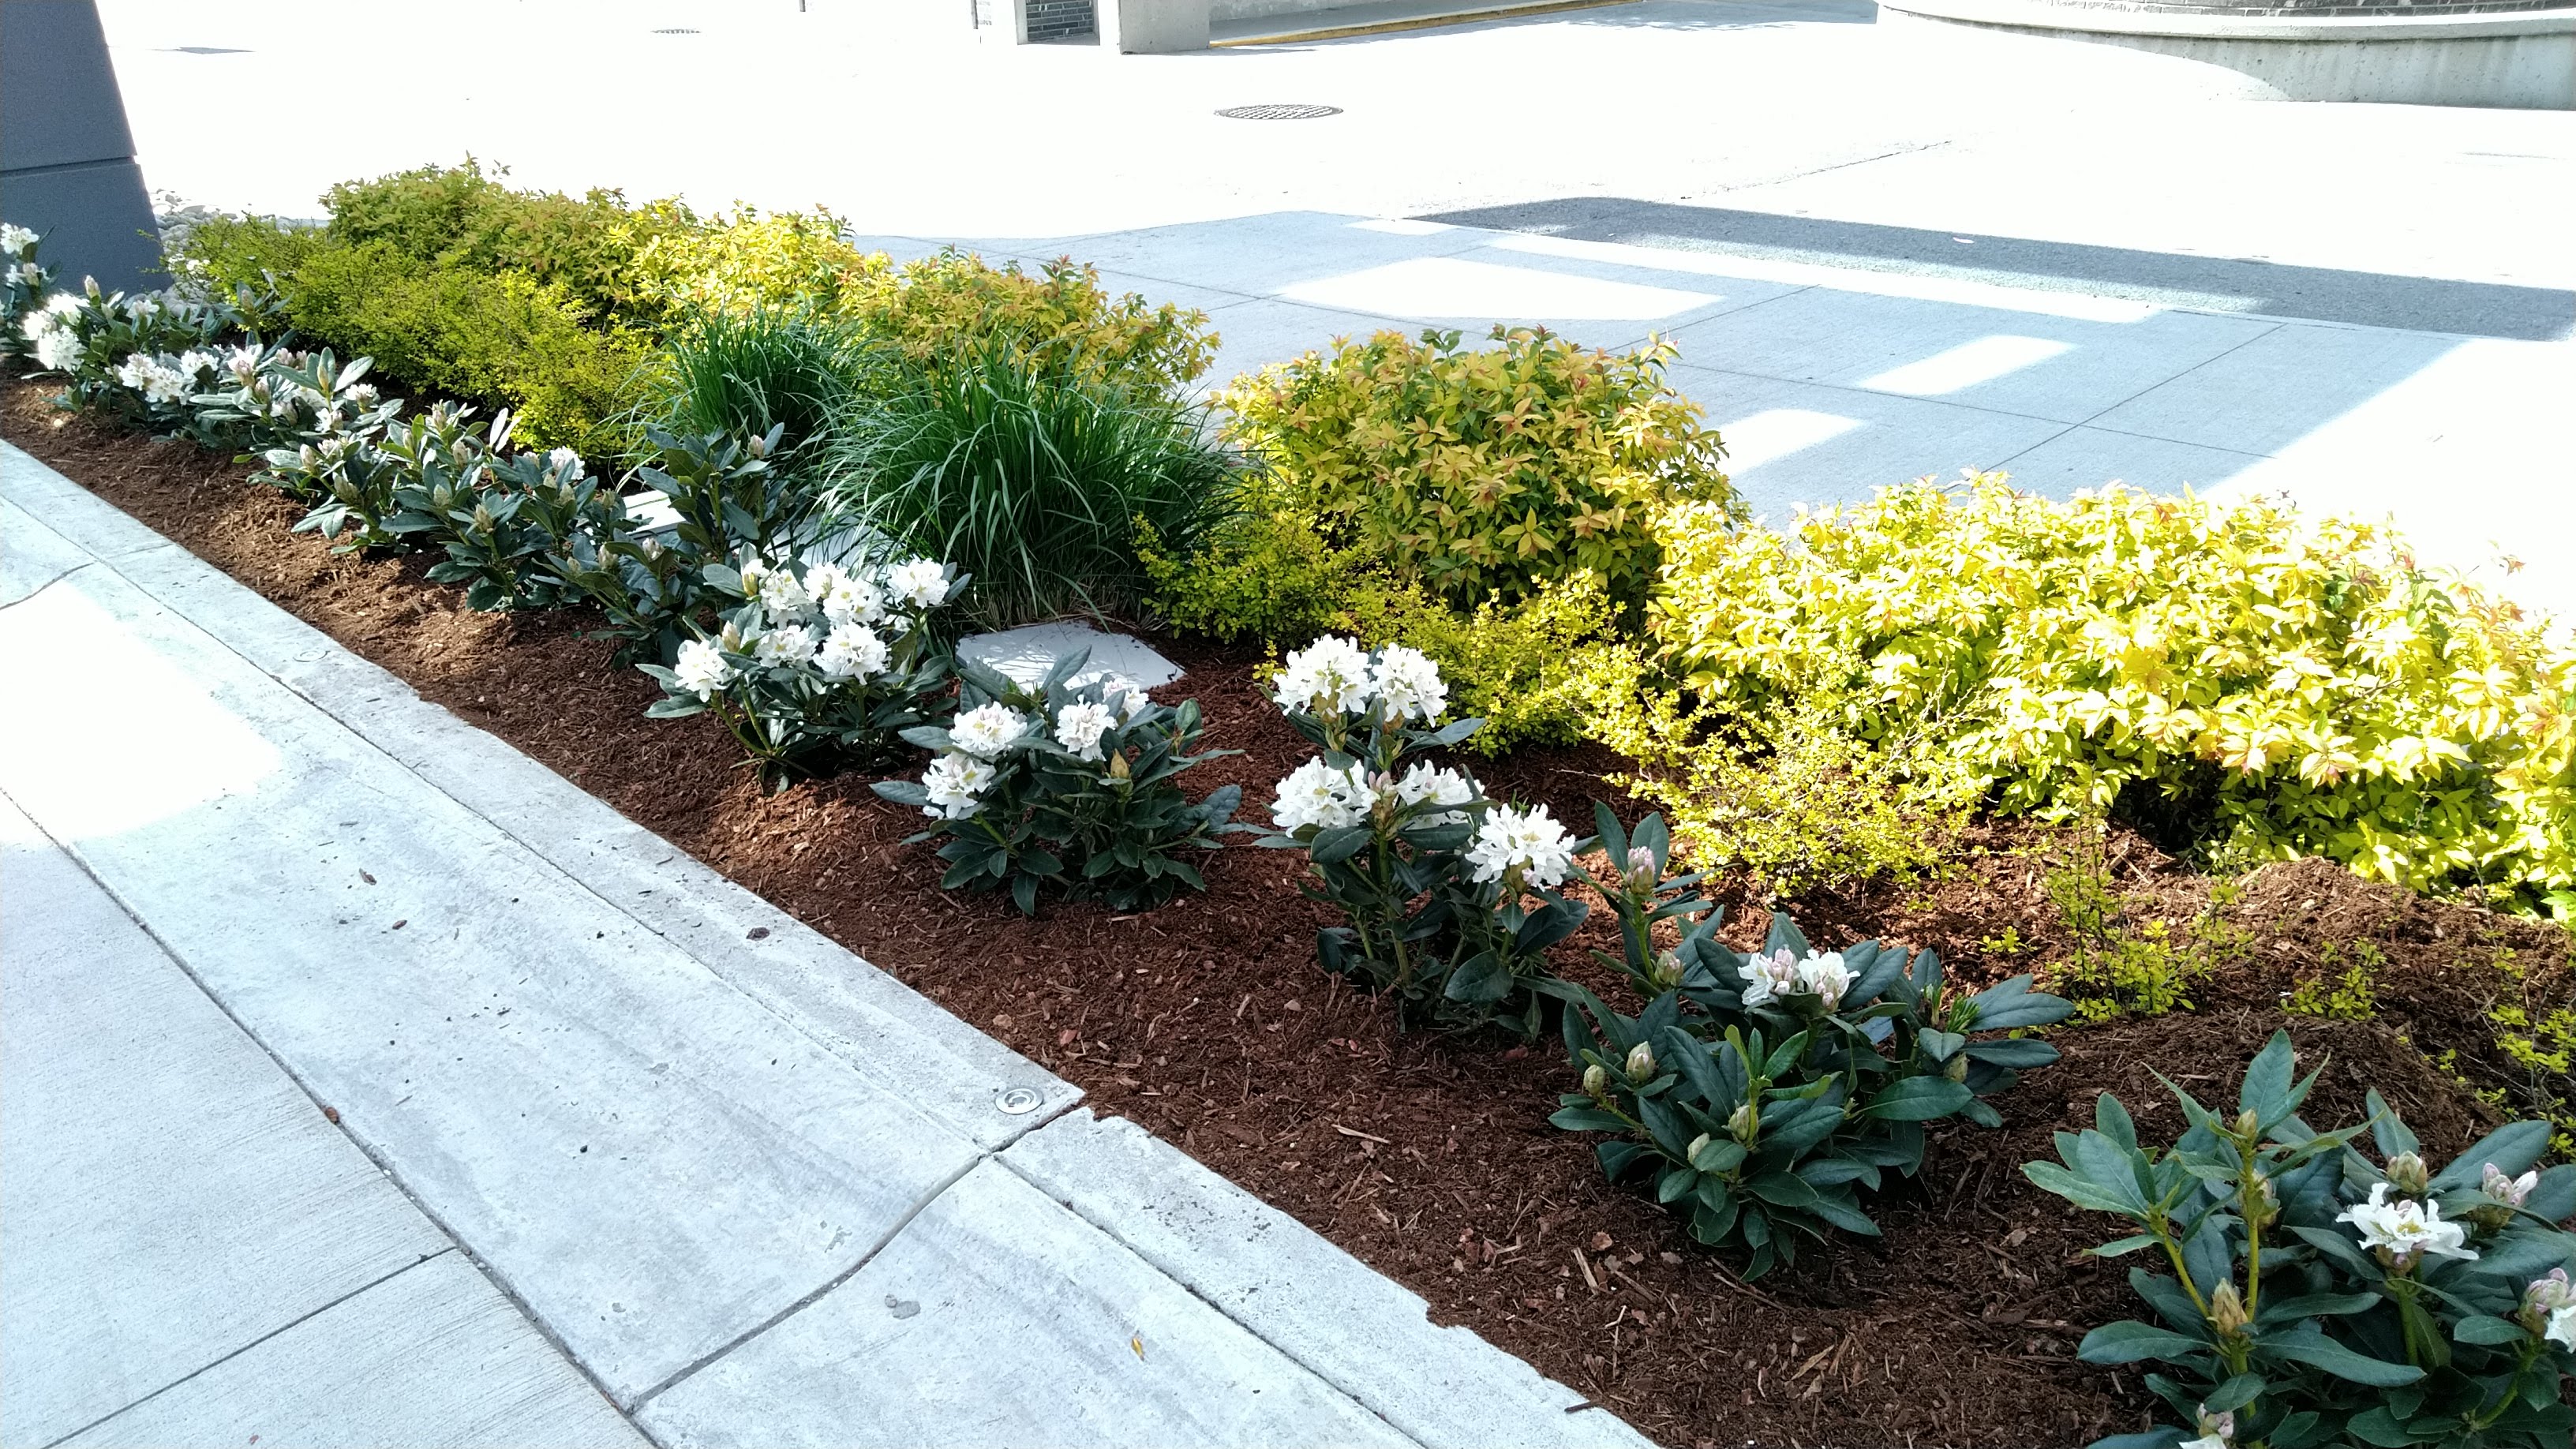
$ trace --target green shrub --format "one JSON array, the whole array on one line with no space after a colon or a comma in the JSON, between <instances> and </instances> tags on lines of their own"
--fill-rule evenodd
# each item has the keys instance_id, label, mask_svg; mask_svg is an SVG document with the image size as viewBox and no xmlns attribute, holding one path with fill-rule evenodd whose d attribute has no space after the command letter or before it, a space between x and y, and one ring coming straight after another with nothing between
<instances>
[{"instance_id":1,"label":"green shrub","mask_svg":"<svg viewBox=\"0 0 2576 1449\"><path fill-rule=\"evenodd\" d=\"M676 199L631 206L620 191L595 188L582 197L509 188L470 159L454 168L432 166L336 185L325 194L331 239L360 246L379 244L415 261L475 273L517 273L556 288L587 317L604 322L641 320L651 315L637 255L660 240L694 234L700 224Z\"/></svg>"},{"instance_id":2,"label":"green shrub","mask_svg":"<svg viewBox=\"0 0 2576 1449\"><path fill-rule=\"evenodd\" d=\"M896 269L883 253L865 253L845 240L846 223L826 210L763 214L747 206L700 229L668 231L653 237L637 253L634 266L647 309L667 317L688 317L709 312L798 311L833 314L855 309L862 290L873 294Z\"/></svg>"},{"instance_id":3,"label":"green shrub","mask_svg":"<svg viewBox=\"0 0 2576 1449\"><path fill-rule=\"evenodd\" d=\"M1403 578L1416 579L1449 602L1470 607L1492 595L1518 602L1545 580L1591 569L1624 606L1641 598L1657 564L1654 517L1673 501L1696 500L1724 513L1737 505L1718 464L1723 447L1693 405L1668 388L1662 371L1673 350L1662 342L1622 356L1584 350L1542 331L1494 329L1495 349L1461 352L1457 333L1426 332L1418 345L1391 331L1240 377L1221 397L1247 450L1271 465L1286 503L1318 519L1332 543L1364 545Z\"/></svg>"},{"instance_id":4,"label":"green shrub","mask_svg":"<svg viewBox=\"0 0 2576 1449\"><path fill-rule=\"evenodd\" d=\"M519 272L485 272L416 260L380 242L358 245L327 242L310 250L280 283L286 314L301 335L346 354L372 357L378 375L404 385L484 405L513 409L517 440L531 447L569 446L589 458L615 458L631 450L636 430L622 419L652 352L643 338L627 331L595 331L563 290Z\"/></svg>"},{"instance_id":5,"label":"green shrub","mask_svg":"<svg viewBox=\"0 0 2576 1449\"><path fill-rule=\"evenodd\" d=\"M1069 374L1088 383L1109 385L1136 397L1173 396L1206 371L1218 345L1203 313L1169 304L1151 305L1133 292L1114 298L1100 287L1096 268L1063 260L1046 263L1038 276L1028 276L1014 263L995 269L974 255L951 250L890 270L875 267L847 280L839 305L844 313L896 348L917 369L936 369L964 359L970 367L998 345L1040 375Z\"/></svg>"},{"instance_id":6,"label":"green shrub","mask_svg":"<svg viewBox=\"0 0 2576 1449\"><path fill-rule=\"evenodd\" d=\"M1633 689L1639 652L1617 632L1617 612L1598 576L1584 570L1544 584L1517 605L1490 598L1469 612L1456 611L1414 583L1398 582L1360 546L1333 548L1305 516L1287 508L1264 508L1257 484L1242 493L1252 508L1222 521L1193 556L1176 557L1151 534L1139 544L1153 610L1176 628L1225 640L1279 645L1325 633L1350 634L1369 647L1400 643L1430 656L1450 682L1457 713L1487 722L1462 748L1493 756L1524 744L1569 744L1583 737L1583 724L1599 694Z\"/></svg>"},{"instance_id":7,"label":"green shrub","mask_svg":"<svg viewBox=\"0 0 2576 1449\"><path fill-rule=\"evenodd\" d=\"M2226 505L2110 489L2061 503L2013 491L1992 475L1953 491L1925 482L1882 491L1873 503L1814 514L1785 534L1741 528L1715 504L1676 509L1661 531L1667 559L1649 620L1679 687L1605 722L1605 735L1663 779L1686 831L1717 805L1693 789L1707 741L1735 722L1822 700L1842 714L1836 728L1883 756L1891 772L1944 793L1959 782L2003 808L2062 818L2103 810L2159 825L2169 841L2263 859L2318 854L2414 889L2495 886L2527 907L2557 899L2576 907L2576 654L2507 604L2423 570L2381 526L2301 516L2261 499Z\"/></svg>"},{"instance_id":8,"label":"green shrub","mask_svg":"<svg viewBox=\"0 0 2576 1449\"><path fill-rule=\"evenodd\" d=\"M2141 1146L2130 1112L2108 1092L2097 1098L2094 1130L2056 1134L2060 1161L2026 1164L2029 1180L2081 1208L2122 1217L2142 1230L2092 1251L2106 1257L2153 1249L2152 1268L2132 1269L2129 1284L2162 1322L2113 1321L2087 1333L2078 1357L2101 1365L2166 1364L2143 1378L2175 1426L2099 1440L2093 1449L2169 1449L2185 1440L2289 1449L2358 1444L2560 1449L2576 1428L2563 1388L2576 1359L2576 1239L2553 1225L2576 1213L2576 1166L2535 1169L2551 1138L2547 1122L2519 1121L2494 1132L2437 1172L2420 1156L2418 1140L2373 1089L2367 1123L2319 1133L2297 1115L2316 1077L2295 1081L2293 1048L2277 1033L2246 1071L2235 1114L2207 1107L2168 1082L2189 1126L2169 1150ZM2375 1164L2348 1145L2368 1134L2382 1158Z\"/></svg>"},{"instance_id":9,"label":"green shrub","mask_svg":"<svg viewBox=\"0 0 2576 1449\"><path fill-rule=\"evenodd\" d=\"M856 397L835 422L823 466L838 504L919 552L953 562L979 581L972 609L978 623L998 627L1079 611L1108 616L1134 609L1148 583L1138 551L1142 528L1176 548L1190 550L1227 507L1232 459L1204 435L1199 410L1035 366L996 343L938 368L904 371L883 395Z\"/></svg>"}]
</instances>

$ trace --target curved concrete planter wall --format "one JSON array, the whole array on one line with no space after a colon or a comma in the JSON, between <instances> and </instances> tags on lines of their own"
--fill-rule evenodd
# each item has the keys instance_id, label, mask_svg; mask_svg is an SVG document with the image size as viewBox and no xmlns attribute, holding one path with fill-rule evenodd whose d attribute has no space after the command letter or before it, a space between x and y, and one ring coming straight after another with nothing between
<instances>
[{"instance_id":1,"label":"curved concrete planter wall","mask_svg":"<svg viewBox=\"0 0 2576 1449\"><path fill-rule=\"evenodd\" d=\"M2252 13L2256 7L2173 5L2157 9L2129 9L2046 0L1881 0L1881 22L2010 33L2125 47L2213 65L2253 78L2284 99L2559 109L2576 108L2576 8L2534 8L2479 13L2464 6L2420 5L2400 14Z\"/></svg>"}]
</instances>

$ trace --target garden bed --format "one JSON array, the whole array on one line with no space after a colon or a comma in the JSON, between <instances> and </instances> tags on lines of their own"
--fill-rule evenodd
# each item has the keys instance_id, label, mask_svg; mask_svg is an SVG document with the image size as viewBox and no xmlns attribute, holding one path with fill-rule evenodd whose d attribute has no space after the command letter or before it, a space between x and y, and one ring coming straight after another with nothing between
<instances>
[{"instance_id":1,"label":"garden bed","mask_svg":"<svg viewBox=\"0 0 2576 1449\"><path fill-rule=\"evenodd\" d=\"M2134 1376L2075 1361L2086 1327L2135 1312L2119 1268L2080 1255L2114 1230L2025 1182L2019 1169L2112 1090L2160 1137L2182 1126L2149 1068L2217 1094L2282 1024L2325 1071L2314 1118L2357 1121L2365 1088L2377 1086L2438 1155L2456 1151L2502 1115L2471 1089L2510 1086L2483 1010L2508 985L2566 996L2566 933L2468 906L2409 897L2316 860L2263 870L2226 898L2134 836L2116 835L2097 865L2135 921L2220 922L2231 944L2218 971L2193 992L2199 1010L2056 1032L2066 1058L1996 1100L2005 1128L1936 1130L1922 1189L1898 1188L1880 1204L1881 1242L1846 1239L1748 1287L1649 1202L1600 1180L1590 1142L1546 1121L1573 1076L1556 1044L1400 1032L1390 1011L1317 968L1313 933L1330 918L1295 891L1302 856L1232 845L1208 863L1209 890L1139 915L1053 901L1025 920L1000 896L940 892L930 850L899 844L921 821L850 776L765 794L713 719L646 720L659 688L583 634L578 610L505 616L468 610L461 589L426 582L424 560L334 555L319 537L287 532L304 506L241 482L248 470L183 443L147 441L53 411L49 386L10 383L0 433L270 599L1036 1060L1424 1296L1437 1320L1464 1324L1669 1444L2059 1446L2145 1425L2149 1401ZM1941 878L1795 901L1791 910L1822 945L1880 936L1936 947L1972 979L2044 967L2075 947L2046 886L2067 842L2036 826L1975 827ZM1255 654L1165 642L1189 675L1158 695L1202 702L1209 746L1245 752L1207 765L1192 785L1241 784L1256 818L1274 783L1310 752L1255 686ZM1568 821L1585 821L1610 757L1593 750L1522 750L1500 762L1466 760L1495 793L1547 801ZM2383 956L2371 1021L2286 1013L2283 996L2367 941ZM1605 914L1555 953L1564 975L1598 984L1583 948L1610 943ZM1760 911L1734 900L1729 921L1758 935Z\"/></svg>"}]
</instances>

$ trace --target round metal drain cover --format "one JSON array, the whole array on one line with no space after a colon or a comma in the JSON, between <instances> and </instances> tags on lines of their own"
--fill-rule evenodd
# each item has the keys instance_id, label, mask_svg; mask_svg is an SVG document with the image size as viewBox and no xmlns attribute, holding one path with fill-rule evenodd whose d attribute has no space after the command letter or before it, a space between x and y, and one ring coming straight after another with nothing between
<instances>
[{"instance_id":1,"label":"round metal drain cover","mask_svg":"<svg viewBox=\"0 0 2576 1449\"><path fill-rule=\"evenodd\" d=\"M1340 107L1306 104L1262 104L1221 109L1215 112L1220 117L1249 120L1298 120L1323 118L1343 113Z\"/></svg>"},{"instance_id":2,"label":"round metal drain cover","mask_svg":"<svg viewBox=\"0 0 2576 1449\"><path fill-rule=\"evenodd\" d=\"M1042 1094L1023 1085L1003 1089L996 1095L995 1104L998 1110L1008 1115L1024 1115L1035 1110L1042 1102Z\"/></svg>"}]
</instances>

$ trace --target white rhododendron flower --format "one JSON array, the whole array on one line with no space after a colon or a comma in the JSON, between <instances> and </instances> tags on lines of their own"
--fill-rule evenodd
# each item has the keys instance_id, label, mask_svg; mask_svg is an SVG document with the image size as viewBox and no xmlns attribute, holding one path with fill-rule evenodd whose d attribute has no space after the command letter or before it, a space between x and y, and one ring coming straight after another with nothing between
<instances>
[{"instance_id":1,"label":"white rhododendron flower","mask_svg":"<svg viewBox=\"0 0 2576 1449\"><path fill-rule=\"evenodd\" d=\"M262 358L261 349L255 345L246 344L229 350L223 357L223 367L241 383L246 386L256 378Z\"/></svg>"},{"instance_id":2,"label":"white rhododendron flower","mask_svg":"<svg viewBox=\"0 0 2576 1449\"><path fill-rule=\"evenodd\" d=\"M1802 960L1785 947L1770 953L1757 953L1738 971L1747 983L1741 995L1745 1007L1757 1007L1787 996L1815 996L1829 1012L1837 1006L1855 979L1839 952L1820 953L1810 950Z\"/></svg>"},{"instance_id":3,"label":"white rhododendron flower","mask_svg":"<svg viewBox=\"0 0 2576 1449\"><path fill-rule=\"evenodd\" d=\"M784 567L776 567L764 571L759 583L758 598L765 611L778 618L787 619L800 618L814 611L816 603L803 584L792 571Z\"/></svg>"},{"instance_id":4,"label":"white rhododendron flower","mask_svg":"<svg viewBox=\"0 0 2576 1449\"><path fill-rule=\"evenodd\" d=\"M917 608L931 608L945 602L949 589L945 566L937 562L921 558L913 558L888 569L885 580L886 588L896 597Z\"/></svg>"},{"instance_id":5,"label":"white rhododendron flower","mask_svg":"<svg viewBox=\"0 0 2576 1449\"><path fill-rule=\"evenodd\" d=\"M1359 823L1366 815L1374 796L1359 764L1337 770L1320 757L1311 758L1277 785L1271 814L1278 829L1292 834L1309 824L1322 829L1344 828Z\"/></svg>"},{"instance_id":6,"label":"white rhododendron flower","mask_svg":"<svg viewBox=\"0 0 2576 1449\"><path fill-rule=\"evenodd\" d=\"M1103 735L1117 723L1115 715L1104 703L1078 702L1066 706L1057 714L1055 736L1058 743L1081 759L1099 761L1105 757L1100 741Z\"/></svg>"},{"instance_id":7,"label":"white rhododendron flower","mask_svg":"<svg viewBox=\"0 0 2576 1449\"><path fill-rule=\"evenodd\" d=\"M1367 653L1346 637L1326 635L1289 654L1274 684L1273 698L1283 709L1293 712L1358 714L1366 710L1369 697L1369 663Z\"/></svg>"},{"instance_id":8,"label":"white rhododendron flower","mask_svg":"<svg viewBox=\"0 0 2576 1449\"><path fill-rule=\"evenodd\" d=\"M2526 1171L2518 1177L2507 1177L2491 1162L2483 1165L2481 1193L2491 1201L2506 1207L2519 1208L2537 1186L2539 1173L2535 1170Z\"/></svg>"},{"instance_id":9,"label":"white rhododendron flower","mask_svg":"<svg viewBox=\"0 0 2576 1449\"><path fill-rule=\"evenodd\" d=\"M0 253L12 257L23 258L31 252L39 240L39 233L21 225L0 223Z\"/></svg>"},{"instance_id":10,"label":"white rhododendron flower","mask_svg":"<svg viewBox=\"0 0 2576 1449\"><path fill-rule=\"evenodd\" d=\"M999 702L992 702L958 714L949 727L950 736L957 748L982 759L991 759L1028 732L1031 723L1028 717Z\"/></svg>"},{"instance_id":11,"label":"white rhododendron flower","mask_svg":"<svg viewBox=\"0 0 2576 1449\"><path fill-rule=\"evenodd\" d=\"M841 680L863 680L886 669L891 658L887 644L864 624L844 623L833 627L816 653L814 661L818 669L828 677Z\"/></svg>"},{"instance_id":12,"label":"white rhododendron flower","mask_svg":"<svg viewBox=\"0 0 2576 1449\"><path fill-rule=\"evenodd\" d=\"M2530 1281L2524 1292L2518 1316L2524 1326L2571 1350L2576 1352L2576 1283L2571 1283L2567 1268L2555 1268L2548 1276Z\"/></svg>"},{"instance_id":13,"label":"white rhododendron flower","mask_svg":"<svg viewBox=\"0 0 2576 1449\"><path fill-rule=\"evenodd\" d=\"M765 630L752 641L751 653L760 663L774 667L805 664L812 660L816 651L816 641L811 631L801 625L782 625Z\"/></svg>"},{"instance_id":14,"label":"white rhododendron flower","mask_svg":"<svg viewBox=\"0 0 2576 1449\"><path fill-rule=\"evenodd\" d=\"M706 640L690 640L680 645L674 667L674 675L682 687L704 698L725 687L734 677L733 667L716 644Z\"/></svg>"},{"instance_id":15,"label":"white rhododendron flower","mask_svg":"<svg viewBox=\"0 0 2576 1449\"><path fill-rule=\"evenodd\" d=\"M549 470L565 481L577 480L586 476L586 466L579 454L568 446L558 446L548 453Z\"/></svg>"},{"instance_id":16,"label":"white rhododendron flower","mask_svg":"<svg viewBox=\"0 0 2576 1449\"><path fill-rule=\"evenodd\" d=\"M929 802L922 807L924 815L937 819L963 819L974 815L980 807L982 792L994 783L998 773L993 765L960 752L950 751L935 758L922 779Z\"/></svg>"},{"instance_id":17,"label":"white rhododendron flower","mask_svg":"<svg viewBox=\"0 0 2576 1449\"><path fill-rule=\"evenodd\" d=\"M199 349L190 349L181 353L176 362L177 369L193 383L201 372L221 372L221 365L215 354Z\"/></svg>"},{"instance_id":18,"label":"white rhododendron flower","mask_svg":"<svg viewBox=\"0 0 2576 1449\"><path fill-rule=\"evenodd\" d=\"M1427 723L1437 720L1445 706L1448 689L1433 661L1419 651L1401 645L1389 645L1369 669L1369 683L1387 719L1391 723L1411 716Z\"/></svg>"},{"instance_id":19,"label":"white rhododendron flower","mask_svg":"<svg viewBox=\"0 0 2576 1449\"><path fill-rule=\"evenodd\" d=\"M2473 1259L2479 1254L2465 1246L2466 1231L2460 1224L2442 1221L2438 1203L2408 1199L2388 1202L2389 1183L2374 1184L2369 1200L2338 1215L2335 1221L2353 1223L2365 1246L2386 1254L2395 1265L2403 1266L2426 1254Z\"/></svg>"},{"instance_id":20,"label":"white rhododendron flower","mask_svg":"<svg viewBox=\"0 0 2576 1449\"><path fill-rule=\"evenodd\" d=\"M57 327L33 336L34 346L33 353L40 367L48 371L68 372L75 368L81 356L80 342L69 329Z\"/></svg>"},{"instance_id":21,"label":"white rhododendron flower","mask_svg":"<svg viewBox=\"0 0 2576 1449\"><path fill-rule=\"evenodd\" d=\"M1755 952L1739 971L1746 983L1742 993L1742 1002L1748 1008L1768 1004L1778 997L1796 993L1798 981L1794 956L1787 948L1773 952Z\"/></svg>"},{"instance_id":22,"label":"white rhododendron flower","mask_svg":"<svg viewBox=\"0 0 2576 1449\"><path fill-rule=\"evenodd\" d=\"M826 563L809 568L805 581L807 589L826 616L836 625L873 624L886 618L886 604L883 594L870 580L836 565Z\"/></svg>"},{"instance_id":23,"label":"white rhododendron flower","mask_svg":"<svg viewBox=\"0 0 2576 1449\"><path fill-rule=\"evenodd\" d=\"M115 370L114 376L120 384L143 394L148 404L167 405L183 402L194 391L192 379L164 358L142 353L130 354Z\"/></svg>"},{"instance_id":24,"label":"white rhododendron flower","mask_svg":"<svg viewBox=\"0 0 2576 1449\"><path fill-rule=\"evenodd\" d=\"M1544 889L1560 883L1573 863L1572 839L1544 805L1524 810L1505 806L1487 812L1468 850L1467 859L1475 867L1473 879L1478 882L1498 881L1517 870L1521 884Z\"/></svg>"},{"instance_id":25,"label":"white rhododendron flower","mask_svg":"<svg viewBox=\"0 0 2576 1449\"><path fill-rule=\"evenodd\" d=\"M1443 805L1464 806L1479 797L1481 787L1472 778L1452 769L1436 768L1425 762L1416 762L1393 786L1398 802L1408 806L1427 800ZM1421 819L1432 823L1449 824L1463 823L1467 817L1463 810L1425 813Z\"/></svg>"}]
</instances>

